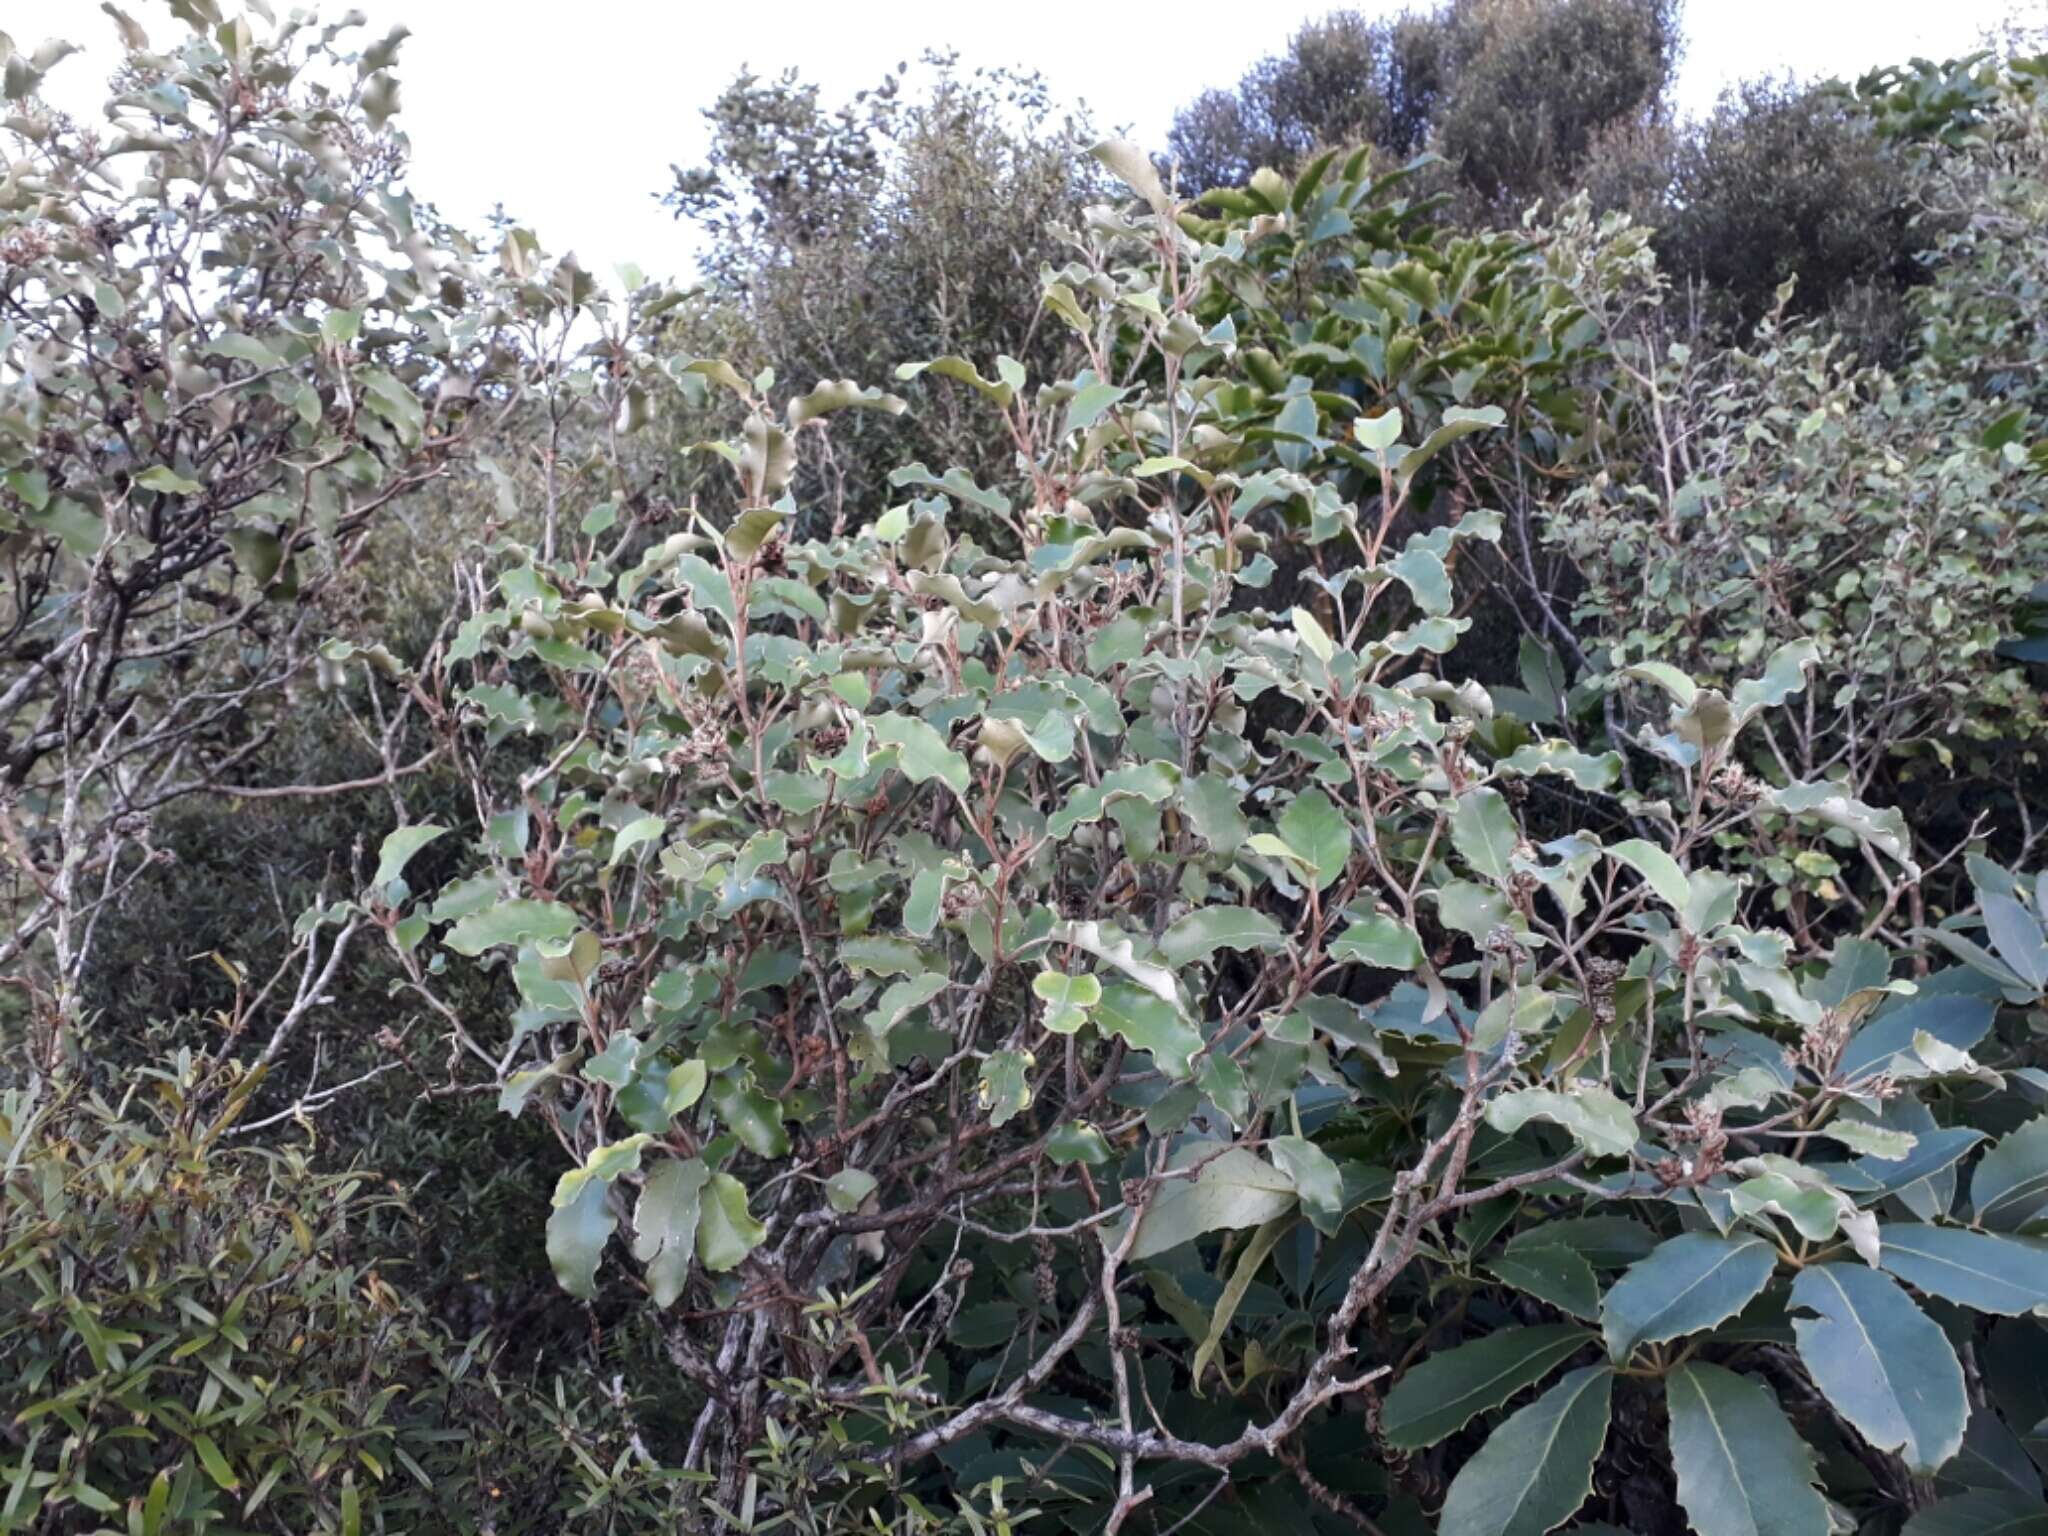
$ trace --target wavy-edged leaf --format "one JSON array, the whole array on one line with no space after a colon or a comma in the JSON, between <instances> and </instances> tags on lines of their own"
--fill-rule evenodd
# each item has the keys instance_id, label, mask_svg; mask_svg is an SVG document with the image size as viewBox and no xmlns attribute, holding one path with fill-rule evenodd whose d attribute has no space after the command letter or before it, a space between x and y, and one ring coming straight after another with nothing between
<instances>
[{"instance_id":1,"label":"wavy-edged leaf","mask_svg":"<svg viewBox=\"0 0 2048 1536\"><path fill-rule=\"evenodd\" d=\"M723 1273L737 1267L766 1237L766 1228L749 1213L746 1187L729 1173L712 1173L702 1193L697 1231L697 1257L708 1272Z\"/></svg>"},{"instance_id":2,"label":"wavy-edged leaf","mask_svg":"<svg viewBox=\"0 0 2048 1536\"><path fill-rule=\"evenodd\" d=\"M568 1293L586 1301L595 1295L594 1277L604 1247L618 1223L608 1208L608 1183L592 1177L583 1181L571 1200L552 1209L546 1225L546 1253L558 1283Z\"/></svg>"},{"instance_id":3,"label":"wavy-edged leaf","mask_svg":"<svg viewBox=\"0 0 2048 1536\"><path fill-rule=\"evenodd\" d=\"M1561 1126L1592 1156L1625 1157L1633 1148L1639 1135L1633 1113L1611 1091L1596 1085L1580 1085L1566 1091L1543 1088L1528 1088L1499 1095L1488 1104L1485 1117L1490 1127L1512 1136L1531 1119L1548 1120Z\"/></svg>"},{"instance_id":4,"label":"wavy-edged leaf","mask_svg":"<svg viewBox=\"0 0 2048 1536\"><path fill-rule=\"evenodd\" d=\"M1170 966L1177 968L1209 958L1219 947L1236 950L1280 948L1284 941L1280 928L1272 917L1248 907L1199 907L1173 922L1160 937L1160 952Z\"/></svg>"},{"instance_id":5,"label":"wavy-edged leaf","mask_svg":"<svg viewBox=\"0 0 2048 1536\"><path fill-rule=\"evenodd\" d=\"M950 749L945 740L931 724L918 717L892 714L871 717L868 723L876 739L882 746L896 748L899 770L915 784L937 778L957 794L964 794L972 779L966 757Z\"/></svg>"},{"instance_id":6,"label":"wavy-edged leaf","mask_svg":"<svg viewBox=\"0 0 2048 1536\"><path fill-rule=\"evenodd\" d=\"M900 414L908 407L903 399L870 386L864 388L851 379L820 380L807 394L789 400L786 414L790 427L795 428L833 412L849 408L875 410L891 415Z\"/></svg>"},{"instance_id":7,"label":"wavy-edged leaf","mask_svg":"<svg viewBox=\"0 0 2048 1536\"><path fill-rule=\"evenodd\" d=\"M709 1168L698 1158L668 1160L647 1178L635 1210L633 1256L648 1266L648 1282L656 1307L666 1309L680 1296L694 1251L699 1218L701 1193L709 1177Z\"/></svg>"},{"instance_id":8,"label":"wavy-edged leaf","mask_svg":"<svg viewBox=\"0 0 2048 1536\"><path fill-rule=\"evenodd\" d=\"M1314 873L1317 888L1326 889L1340 877L1349 861L1352 845L1351 828L1341 809L1319 788L1310 788L1294 798L1275 824L1280 836Z\"/></svg>"},{"instance_id":9,"label":"wavy-edged leaf","mask_svg":"<svg viewBox=\"0 0 2048 1536\"><path fill-rule=\"evenodd\" d=\"M1916 1035L1924 1031L1947 1046L1966 1052L1979 1043L1989 1031L1997 1008L1996 1000L1965 993L1927 993L1886 1006L1861 1027L1845 1047L1835 1074L1843 1082L1857 1082L1904 1067L1909 1071L1919 1065L1913 1048Z\"/></svg>"}]
</instances>

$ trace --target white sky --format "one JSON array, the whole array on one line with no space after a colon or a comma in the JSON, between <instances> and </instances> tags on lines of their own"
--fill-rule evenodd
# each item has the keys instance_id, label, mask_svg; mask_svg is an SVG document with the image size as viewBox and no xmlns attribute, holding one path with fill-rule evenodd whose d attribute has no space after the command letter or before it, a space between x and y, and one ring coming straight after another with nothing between
<instances>
[{"instance_id":1,"label":"white sky","mask_svg":"<svg viewBox=\"0 0 2048 1536\"><path fill-rule=\"evenodd\" d=\"M403 125L414 143L414 186L457 218L476 224L499 201L557 251L572 245L594 274L630 259L655 275L685 274L692 265L688 233L653 202L674 163L698 162L707 138L699 113L744 64L767 76L793 66L834 101L876 82L887 68L935 46L957 49L965 65L1005 63L1040 70L1059 99L1086 101L1100 126L1126 128L1146 147L1162 148L1174 110L1207 86L1230 86L1252 60L1279 49L1302 21L1334 8L1327 0L1269 0L1257 6L1201 0L1156 7L921 0L786 0L751 4L698 0L354 0L372 19L366 39L402 20L414 33L399 54ZM1764 73L1852 77L1877 64L1966 52L2006 17L2048 22L2047 0L1687 0L1678 102L1686 112L1704 109L1728 83ZM2 24L24 48L55 35L88 45L51 75L49 95L73 112L97 111L97 87L119 54L97 0L5 0ZM177 34L163 0L128 0L126 7L160 46ZM1352 0L1366 12L1401 10L1409 0Z\"/></svg>"}]
</instances>

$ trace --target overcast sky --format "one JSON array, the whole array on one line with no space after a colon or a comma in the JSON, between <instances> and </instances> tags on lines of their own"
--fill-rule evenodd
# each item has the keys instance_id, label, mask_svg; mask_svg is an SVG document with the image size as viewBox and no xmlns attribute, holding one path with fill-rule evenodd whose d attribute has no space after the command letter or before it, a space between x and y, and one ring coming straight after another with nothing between
<instances>
[{"instance_id":1,"label":"overcast sky","mask_svg":"<svg viewBox=\"0 0 2048 1536\"><path fill-rule=\"evenodd\" d=\"M402 20L414 32L398 59L416 188L459 219L476 223L500 201L556 251L572 244L593 272L630 259L652 273L683 275L691 265L688 237L652 199L668 183L670 162L695 163L706 144L700 112L743 65L765 76L793 66L835 100L874 83L887 68L935 46L956 49L966 64L1002 63L1040 70L1060 98L1085 100L1099 126L1128 128L1147 148L1162 149L1174 110L1205 87L1231 85L1252 60L1280 48L1302 21L1334 8L1311 0L1269 0L1251 5L1200 0L1146 7L1072 3L1005 5L973 0L787 0L750 4L705 0L353 0L371 16L371 37ZM1729 82L1764 73L1852 77L1879 63L1964 53L2005 17L2048 20L2048 0L1689 0L1678 96L1683 111L1704 109ZM3 25L24 48L57 34L89 46L52 74L49 93L71 111L97 110L96 87L118 55L111 23L94 0L5 0ZM161 44L177 34L163 0L128 0L126 8ZM1404 9L1410 0L1355 0L1368 13Z\"/></svg>"}]
</instances>

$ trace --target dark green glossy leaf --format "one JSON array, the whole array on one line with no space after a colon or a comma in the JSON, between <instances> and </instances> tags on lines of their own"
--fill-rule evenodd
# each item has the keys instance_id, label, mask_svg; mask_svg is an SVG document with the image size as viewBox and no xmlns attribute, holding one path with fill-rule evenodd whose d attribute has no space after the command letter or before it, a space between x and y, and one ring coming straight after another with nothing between
<instances>
[{"instance_id":1,"label":"dark green glossy leaf","mask_svg":"<svg viewBox=\"0 0 2048 1536\"><path fill-rule=\"evenodd\" d=\"M1613 1374L1602 1364L1572 1371L1542 1396L1504 1421L1459 1471L1447 1494L1439 1527L1440 1536L1542 1536L1568 1519L1591 1493L1593 1466L1604 1444L1609 1421Z\"/></svg>"},{"instance_id":2,"label":"dark green glossy leaf","mask_svg":"<svg viewBox=\"0 0 2048 1536\"><path fill-rule=\"evenodd\" d=\"M1433 1354L1406 1373L1387 1395L1382 1411L1383 1429L1389 1445L1403 1451L1423 1449L1458 1431L1475 1416L1498 1407L1594 1341L1586 1330L1562 1324L1502 1329L1475 1341Z\"/></svg>"},{"instance_id":3,"label":"dark green glossy leaf","mask_svg":"<svg viewBox=\"0 0 2048 1536\"><path fill-rule=\"evenodd\" d=\"M1699 1536L1828 1536L1831 1529L1826 1504L1815 1488L1815 1454L1798 1437L1771 1393L1759 1384L1719 1366L1694 1361L1676 1369L1666 1379L1672 1460L1676 1471L1679 1500Z\"/></svg>"}]
</instances>

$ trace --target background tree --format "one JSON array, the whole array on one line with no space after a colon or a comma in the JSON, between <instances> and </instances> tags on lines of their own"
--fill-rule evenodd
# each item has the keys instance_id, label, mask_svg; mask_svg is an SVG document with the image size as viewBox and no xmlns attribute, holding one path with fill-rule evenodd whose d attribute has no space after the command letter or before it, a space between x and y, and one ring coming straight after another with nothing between
<instances>
[{"instance_id":1,"label":"background tree","mask_svg":"<svg viewBox=\"0 0 2048 1536\"><path fill-rule=\"evenodd\" d=\"M1565 186L1602 131L1656 116L1676 62L1679 35L1677 0L1453 0L1436 10L1374 19L1343 11L1301 29L1285 53L1262 61L1245 74L1235 93L1207 92L1177 116L1169 141L1189 191L1242 183L1261 165L1292 171L1318 150L1370 144L1398 159L1427 144L1447 156L1465 186L1481 200L1520 204Z\"/></svg>"},{"instance_id":2,"label":"background tree","mask_svg":"<svg viewBox=\"0 0 2048 1536\"><path fill-rule=\"evenodd\" d=\"M1038 307L1038 270L1058 250L1051 229L1072 220L1099 185L1084 154L1091 137L1085 118L1056 111L1041 79L1004 70L962 71L951 56L929 56L921 89L899 74L837 109L822 104L815 86L743 75L707 111L713 141L704 166L680 170L665 201L706 235L708 292L679 313L676 338L683 347L732 358L749 376L767 368L783 380L886 378L899 361L918 357L1007 353L1034 365L1053 366L1070 344ZM889 494L886 472L900 462L961 463L977 473L997 471L1011 451L964 417L957 402L912 385L909 394L926 408L902 419L873 418L834 436L832 461L802 464L803 484L831 486L830 506L863 510ZM714 497L723 491L714 476L697 487Z\"/></svg>"}]
</instances>

